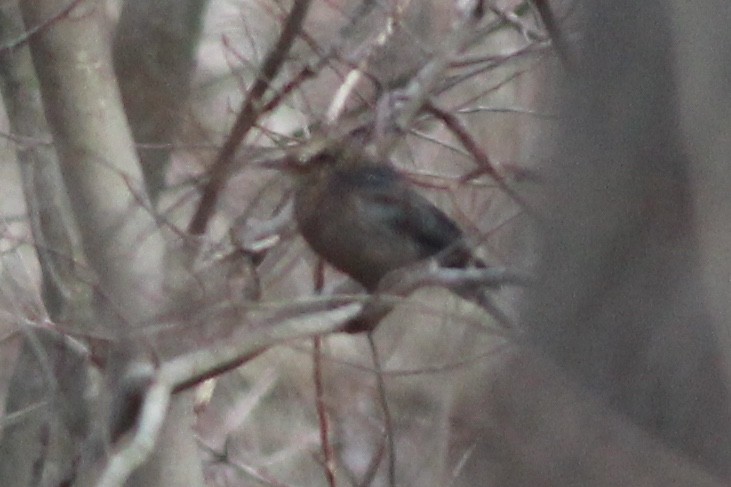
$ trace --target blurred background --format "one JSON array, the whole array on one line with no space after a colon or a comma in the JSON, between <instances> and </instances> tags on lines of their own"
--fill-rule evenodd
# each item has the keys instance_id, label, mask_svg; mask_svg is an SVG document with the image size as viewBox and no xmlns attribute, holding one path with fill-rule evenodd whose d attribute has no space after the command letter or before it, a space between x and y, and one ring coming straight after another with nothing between
<instances>
[{"instance_id":1,"label":"blurred background","mask_svg":"<svg viewBox=\"0 0 731 487\"><path fill-rule=\"evenodd\" d=\"M43 17L39 8L9 1L2 4L4 114L0 122L0 391L5 413L0 442L0 476L14 485L62 485L85 454L39 434L58 408L55 402L34 430L20 432L9 419L68 388L54 354L29 348L38 327L78 339L86 348L90 381L113 392L122 389L95 357L97 348L120 350L125 363L141 349L159 363L193 350L214 350L237 333L261 331L260 315L332 296L348 288L348 277L321 262L298 233L292 214L293 177L271 165L343 139L349 128L365 131L382 162L395 166L410 185L458 223L475 254L488 264L531 274L535 284L496 289L489 294L516 326L506 331L488 313L439 286L426 287L398 300L371 337L338 333L280 343L234 369L197 385L176 425L182 436L193 430L190 450L169 446L158 451L199 472L185 476L187 485L235 486L366 485L663 485L668 478L686 478L689 485L714 485L730 475L731 417L727 387L729 260L728 73L731 38L722 22L731 7L719 0L688 7L685 2L551 1L549 12L559 30L547 33L546 2L407 0L129 0L92 3L88 40L110 50L113 72L99 68L112 91L108 100L81 82L70 99L121 105L126 123L96 123L100 131L130 133L98 152L65 149L62 117L52 105L52 84L62 85L45 66L74 64L64 56L44 56L42 38L69 19L48 1L53 21L27 42L17 40ZM98 199L79 203L84 188L71 168L88 152L105 154L93 167L113 167L120 198L103 174L89 178ZM86 435L68 424L96 424L96 412L59 415L74 439ZM180 485L180 478L160 468L154 483L139 477L127 485ZM129 242L105 237L123 221L135 230ZM94 215L107 199L119 205L118 214ZM71 458L49 460L50 442ZM128 265L136 273L127 280L112 278ZM164 241L164 252L147 251L154 239ZM103 141L106 136L90 130L81 139ZM129 151L132 169L116 162ZM23 362L25 355L47 357Z\"/></svg>"}]
</instances>

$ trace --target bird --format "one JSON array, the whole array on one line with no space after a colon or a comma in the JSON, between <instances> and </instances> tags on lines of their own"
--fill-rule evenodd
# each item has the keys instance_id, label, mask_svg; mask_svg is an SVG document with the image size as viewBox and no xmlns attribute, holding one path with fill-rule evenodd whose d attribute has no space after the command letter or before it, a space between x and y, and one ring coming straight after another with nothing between
<instances>
[{"instance_id":1,"label":"bird","mask_svg":"<svg viewBox=\"0 0 731 487\"><path fill-rule=\"evenodd\" d=\"M407 180L389 164L372 160L361 149L331 149L321 152L295 171L299 174L294 196L294 216L301 235L313 251L325 261L363 286L368 293L377 293L381 280L393 271L433 257L440 267L462 269L467 267L488 268L487 264L474 254L459 226L441 210L409 186ZM458 285L449 290L483 308L500 324L508 328L512 327L511 321L492 301L481 288L471 285ZM370 332L384 314L378 311L355 319L342 330L348 333Z\"/></svg>"},{"instance_id":2,"label":"bird","mask_svg":"<svg viewBox=\"0 0 731 487\"><path fill-rule=\"evenodd\" d=\"M352 151L337 153L327 151L310 161L296 188L294 198L294 214L300 233L313 251L338 270L348 275L363 286L369 292L375 292L382 278L390 272L433 256L441 267L464 268L471 263L478 263L466 242L462 230L442 211L424 197L409 187L404 177L387 163L378 163Z\"/></svg>"}]
</instances>

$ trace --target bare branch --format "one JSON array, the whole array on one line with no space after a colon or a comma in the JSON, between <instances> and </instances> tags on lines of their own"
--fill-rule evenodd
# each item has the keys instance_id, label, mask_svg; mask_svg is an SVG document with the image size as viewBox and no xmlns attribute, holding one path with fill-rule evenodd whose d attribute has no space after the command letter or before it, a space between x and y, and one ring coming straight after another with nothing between
<instances>
[{"instance_id":1,"label":"bare branch","mask_svg":"<svg viewBox=\"0 0 731 487\"><path fill-rule=\"evenodd\" d=\"M121 487L133 472L143 464L150 456L156 444L165 420L172 393L171 385L161 381L155 381L145 394L139 420L138 427L130 442L119 451L112 455L97 484L98 487Z\"/></svg>"},{"instance_id":2,"label":"bare branch","mask_svg":"<svg viewBox=\"0 0 731 487\"><path fill-rule=\"evenodd\" d=\"M453 114L445 110L439 108L432 103L427 103L425 107L427 111L431 113L441 120L445 125L457 138L464 147L471 155L482 171L490 175L503 192L509 196L517 203L524 212L537 220L542 218L539 213L526 202L523 197L507 184L503 176L499 174L494 166L491 162L486 152L476 140L472 136L465 125Z\"/></svg>"},{"instance_id":3,"label":"bare branch","mask_svg":"<svg viewBox=\"0 0 731 487\"><path fill-rule=\"evenodd\" d=\"M171 360L161 366L159 376L165 381L171 384L174 391L183 390L200 381L236 367L269 348L285 341L338 331L343 323L359 313L363 305L351 299L340 300L348 304L337 306L332 299L304 305L291 306L276 314L284 317L268 317L254 332L247 330L225 344L216 344L215 349L195 351Z\"/></svg>"},{"instance_id":4,"label":"bare branch","mask_svg":"<svg viewBox=\"0 0 731 487\"><path fill-rule=\"evenodd\" d=\"M225 182L234 153L256 122L260 113L260 104L263 96L277 74L300 31L310 5L311 0L296 0L292 9L285 22L278 40L269 53L263 63L261 71L244 101L227 139L213 164L210 173L210 178L203 190L202 196L195 214L189 225L188 231L194 235L200 235L205 232L208 222L214 211L218 199L219 193Z\"/></svg>"},{"instance_id":5,"label":"bare branch","mask_svg":"<svg viewBox=\"0 0 731 487\"><path fill-rule=\"evenodd\" d=\"M317 336L314 338L313 355L313 377L315 389L315 394L316 408L318 419L321 447L326 480L329 487L336 487L336 481L335 470L336 466L335 461L334 451L331 438L331 430L330 421L324 398L325 392L323 373L322 337Z\"/></svg>"},{"instance_id":6,"label":"bare branch","mask_svg":"<svg viewBox=\"0 0 731 487\"><path fill-rule=\"evenodd\" d=\"M83 0L71 0L67 5L61 8L58 12L51 14L48 18L29 29L15 39L0 46L0 55L17 48L26 43L35 35L47 28L55 22L69 14L73 8Z\"/></svg>"},{"instance_id":7,"label":"bare branch","mask_svg":"<svg viewBox=\"0 0 731 487\"><path fill-rule=\"evenodd\" d=\"M554 13L549 4L548 0L532 0L536 7L556 50L556 52L566 68L570 70L573 69L573 61L570 50L566 41L564 33L559 28Z\"/></svg>"}]
</instances>

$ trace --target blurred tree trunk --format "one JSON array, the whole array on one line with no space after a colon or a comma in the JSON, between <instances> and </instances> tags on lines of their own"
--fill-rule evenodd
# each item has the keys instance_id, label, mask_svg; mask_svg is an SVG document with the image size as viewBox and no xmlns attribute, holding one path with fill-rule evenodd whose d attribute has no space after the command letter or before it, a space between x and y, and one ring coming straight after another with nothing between
<instances>
[{"instance_id":1,"label":"blurred tree trunk","mask_svg":"<svg viewBox=\"0 0 731 487\"><path fill-rule=\"evenodd\" d=\"M559 83L560 122L556 135L539 149L552 155L543 173L547 180L536 200L546 220L539 230L538 284L527 292L522 303L521 324L527 341L547 355L560 369L528 365L501 369L485 405L496 415L498 449L514 452L497 485L667 485L670 464L687 473L695 465L720 478L731 478L731 413L727 377L717 331L727 328L728 313L719 313L723 321L714 322L704 286L697 217L719 223L712 203L728 209L728 184L708 196L705 190L722 187L708 178L729 182L728 161L707 162L710 140L729 142L729 137L716 137L691 126L688 134L697 159L687 156L684 137L678 122L681 116L675 73L671 13L665 2L588 1L577 12L581 40L575 46L578 66ZM703 78L719 98L708 98L704 90L705 107L724 99L716 109L728 132L727 86L718 86L731 77L714 72L721 66L728 71L730 49L720 10L692 7L676 18L681 35L699 30L716 33L694 47L714 52L715 62L689 51L679 69L689 88L696 72L712 72ZM686 458L689 465L655 458L663 467L647 477L640 457L649 449ZM723 232L714 232L708 258L728 266L727 219ZM710 279L718 297L728 306L728 282ZM716 129L717 121L694 109L695 121ZM591 393L582 403L569 400L580 388ZM681 485L699 485L704 482L696 473ZM576 392L562 391L555 383L572 384ZM593 407L593 400L610 408L602 414ZM649 434L643 448L634 439ZM530 392L537 384L543 384L547 390ZM728 154L717 145L713 155ZM691 172L702 174L692 185ZM589 422L576 419L600 414ZM535 351L526 348L526 363ZM625 431L614 436L616 423ZM518 398L541 406L522 405ZM689 95L700 96L697 87ZM615 466L602 471L601 464ZM653 448L650 437L660 442ZM722 32L726 42L717 42Z\"/></svg>"},{"instance_id":2,"label":"blurred tree trunk","mask_svg":"<svg viewBox=\"0 0 731 487\"><path fill-rule=\"evenodd\" d=\"M672 16L676 37L674 46L678 61L678 79L681 107L679 121L686 134L687 146L693 162L690 168L692 194L699 236L706 297L724 350L731 350L731 279L731 198L728 193L731 186L731 167L728 162L731 151L731 100L728 95L731 89L731 33L722 23L731 13L731 4L722 0L705 0L701 8L679 1L673 2ZM725 357L727 374L731 374L729 357Z\"/></svg>"},{"instance_id":3,"label":"blurred tree trunk","mask_svg":"<svg viewBox=\"0 0 731 487\"><path fill-rule=\"evenodd\" d=\"M6 418L17 415L16 419L3 424L0 440L0 476L5 486L55 485L72 475L73 463L90 428L91 412L86 389L90 385L88 357L55 334L21 325L26 330L21 335L19 353L8 389L8 399L5 405ZM61 177L54 148L46 143L49 137L37 80L27 44L3 52L0 62L0 80L4 104L13 133L21 139L17 153L25 200L38 258L42 271L42 299L49 317L54 323L73 323L77 330L89 326L93 315L90 309L92 291L78 270L83 257ZM17 2L5 2L0 11L0 44L6 46L24 35L25 30Z\"/></svg>"},{"instance_id":4,"label":"blurred tree trunk","mask_svg":"<svg viewBox=\"0 0 731 487\"><path fill-rule=\"evenodd\" d=\"M50 137L44 114L37 80L27 45L22 45L3 54L0 68L3 101L13 133L25 139L17 153L24 193L39 262L43 271L42 297L48 314L56 322L89 320L87 312L90 291L80 278L76 264L84 261L69 206L68 195L64 192L55 149L46 143ZM17 3L7 1L0 13L0 44L5 45L22 36L25 30Z\"/></svg>"},{"instance_id":5,"label":"blurred tree trunk","mask_svg":"<svg viewBox=\"0 0 731 487\"><path fill-rule=\"evenodd\" d=\"M679 114L673 69L672 40L667 9L655 2L602 4L598 2L586 5L582 64L562 87L563 125L546 184L547 224L539 273L542 284L526 298L523 323L532 340L573 376L638 425L719 473L729 474L731 415L719 348L703 294L697 232L689 177L690 163L677 122Z\"/></svg>"},{"instance_id":6,"label":"blurred tree trunk","mask_svg":"<svg viewBox=\"0 0 731 487\"><path fill-rule=\"evenodd\" d=\"M59 13L66 4L50 1L20 2L27 31L44 24L42 29L31 37L30 46L42 93L45 112L58 154L64 183L78 227L84 252L95 274L97 289L93 312L96 326L106 329L110 336L122 337L160 313L167 303L163 288L165 245L152 212L131 135L114 78L108 44L100 41L105 39L103 8L98 2L77 2L69 13ZM202 473L191 430L192 410L189 395L180 395L172 405L156 453L127 485L202 485ZM20 361L14 376L19 377L33 373L30 361ZM36 368L44 362L42 349L35 348ZM68 371L51 367L45 380L54 383L51 373ZM85 399L81 393L72 398L59 396L57 401ZM118 354L134 356L136 350L118 350ZM32 442L39 431L28 430L28 440ZM98 418L95 427L102 428L105 418ZM29 394L42 399L36 389L29 389ZM78 481L91 482L82 472ZM48 350L51 366L57 358ZM71 380L79 374L68 373L64 378ZM69 404L58 404L62 412Z\"/></svg>"},{"instance_id":7,"label":"blurred tree trunk","mask_svg":"<svg viewBox=\"0 0 731 487\"><path fill-rule=\"evenodd\" d=\"M115 32L113 51L115 69L127 116L136 142L140 144L152 144L158 147L141 147L138 151L148 192L152 201L156 202L165 185L165 176L175 136L185 112L191 79L195 65L194 60L207 0L167 0L151 2L146 0L129 0L124 2L120 19Z\"/></svg>"}]
</instances>

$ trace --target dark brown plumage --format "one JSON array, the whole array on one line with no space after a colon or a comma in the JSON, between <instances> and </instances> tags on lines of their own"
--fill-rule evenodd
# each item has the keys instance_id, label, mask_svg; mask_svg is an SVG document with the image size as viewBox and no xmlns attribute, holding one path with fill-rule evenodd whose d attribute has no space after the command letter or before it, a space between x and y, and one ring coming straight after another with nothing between
<instances>
[{"instance_id":1,"label":"dark brown plumage","mask_svg":"<svg viewBox=\"0 0 731 487\"><path fill-rule=\"evenodd\" d=\"M403 178L390 166L362 161L342 163L330 155L321 155L313 161L299 182L295 197L295 216L302 235L315 252L336 268L352 277L370 291L375 290L381 278L391 271L435 255L442 266L449 267L465 267L471 259L471 253L464 242L462 232L450 218L423 197L408 187Z\"/></svg>"}]
</instances>

